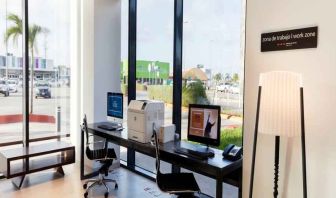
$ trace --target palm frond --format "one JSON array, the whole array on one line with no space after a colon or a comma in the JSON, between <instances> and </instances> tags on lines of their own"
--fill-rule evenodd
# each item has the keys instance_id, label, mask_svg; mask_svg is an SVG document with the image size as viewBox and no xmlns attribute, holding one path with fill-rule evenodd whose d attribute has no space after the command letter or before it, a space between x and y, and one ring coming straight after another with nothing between
<instances>
[{"instance_id":1,"label":"palm frond","mask_svg":"<svg viewBox=\"0 0 336 198\"><path fill-rule=\"evenodd\" d=\"M17 44L18 40L18 38L22 33L19 27L15 26L11 26L13 27L9 27L5 33L4 38L4 42L7 43L8 43L8 42L12 36L12 38L13 44Z\"/></svg>"},{"instance_id":2,"label":"palm frond","mask_svg":"<svg viewBox=\"0 0 336 198\"><path fill-rule=\"evenodd\" d=\"M45 28L42 27L34 24L35 25L32 25L29 29L29 45L31 48L31 49L36 51L37 52L38 52L37 45L37 36L45 31Z\"/></svg>"},{"instance_id":3,"label":"palm frond","mask_svg":"<svg viewBox=\"0 0 336 198\"><path fill-rule=\"evenodd\" d=\"M22 20L18 15L12 13L8 14L7 19L7 20L14 23L16 27L17 26L20 30L21 34L22 34L22 28L23 30L22 24Z\"/></svg>"},{"instance_id":4,"label":"palm frond","mask_svg":"<svg viewBox=\"0 0 336 198\"><path fill-rule=\"evenodd\" d=\"M9 40L12 36L13 44L16 45L17 45L19 35L22 35L22 21L18 15L11 13L7 16L7 20L15 24L11 26L10 26L5 33L4 40L5 43L8 43Z\"/></svg>"}]
</instances>

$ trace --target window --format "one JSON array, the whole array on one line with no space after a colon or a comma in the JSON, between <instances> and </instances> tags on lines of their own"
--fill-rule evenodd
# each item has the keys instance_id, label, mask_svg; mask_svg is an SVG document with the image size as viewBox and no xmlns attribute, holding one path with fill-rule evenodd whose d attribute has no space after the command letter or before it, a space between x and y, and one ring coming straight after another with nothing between
<instances>
[{"instance_id":1,"label":"window","mask_svg":"<svg viewBox=\"0 0 336 198\"><path fill-rule=\"evenodd\" d=\"M243 80L244 42L242 38L244 34L243 11L242 1L218 0L211 0L207 1L199 0L184 0L183 33L183 50L182 107L181 140L187 139L188 116L188 104L212 104L221 106L221 143L219 147L221 150L229 143L238 145L242 145L242 141L243 85ZM215 181L212 179L199 174L195 174L197 181L202 187L202 192L215 197ZM224 184L224 189L229 189L234 187Z\"/></svg>"},{"instance_id":2,"label":"window","mask_svg":"<svg viewBox=\"0 0 336 198\"><path fill-rule=\"evenodd\" d=\"M136 99L141 100L160 100L165 102L165 124L172 124L172 102L173 84L172 80L173 66L173 52L174 2L173 0L142 0L137 2L137 50L136 73ZM135 161L137 166L142 167L152 172L155 172L155 159L139 153L136 153L136 157ZM170 170L170 165L166 164L162 166Z\"/></svg>"},{"instance_id":3,"label":"window","mask_svg":"<svg viewBox=\"0 0 336 198\"><path fill-rule=\"evenodd\" d=\"M17 23L21 17L22 9L21 0L0 0L0 138L0 143L20 142L23 138L22 129L22 115L23 111L22 104L22 71L23 73L22 64L22 35L18 34L16 38L14 29L20 31L20 29L16 29ZM7 39L3 40L7 37Z\"/></svg>"},{"instance_id":4,"label":"window","mask_svg":"<svg viewBox=\"0 0 336 198\"><path fill-rule=\"evenodd\" d=\"M221 149L228 143L241 144L242 138L241 130L242 124L242 112L243 108L242 104L243 68L243 33L242 28L244 23L242 23L242 1L216 0L212 0L205 2L201 0L184 0L183 43L183 80L182 84L183 88L182 95L182 139L187 139L187 133L188 105L192 103L201 104L209 104L220 105L222 109L221 118ZM230 143L226 139L229 135L235 138L230 138ZM232 116L238 119L227 119Z\"/></svg>"},{"instance_id":5,"label":"window","mask_svg":"<svg viewBox=\"0 0 336 198\"><path fill-rule=\"evenodd\" d=\"M30 42L29 53L30 60L29 77L30 81L29 86L29 100L30 126L29 131L30 135L30 139L60 135L64 135L70 133L70 76L71 72L70 59L70 1L66 0L60 0L56 2L51 0L29 0L29 23L30 33L29 37Z\"/></svg>"},{"instance_id":6,"label":"window","mask_svg":"<svg viewBox=\"0 0 336 198\"><path fill-rule=\"evenodd\" d=\"M30 0L28 12L29 16L29 82L29 117L30 121L29 126L29 135L30 139L43 138L51 138L59 135L64 136L69 136L70 128L70 76L71 72L70 61L70 1L66 0L61 0L56 2L49 0ZM22 136L23 130L22 126L23 112L22 102L23 100L23 68L22 47L22 9L21 1L0 0L0 37L5 39L5 43L1 38L0 46L0 90L0 112L0 132L1 138L0 143L13 144L20 144L23 140Z\"/></svg>"}]
</instances>

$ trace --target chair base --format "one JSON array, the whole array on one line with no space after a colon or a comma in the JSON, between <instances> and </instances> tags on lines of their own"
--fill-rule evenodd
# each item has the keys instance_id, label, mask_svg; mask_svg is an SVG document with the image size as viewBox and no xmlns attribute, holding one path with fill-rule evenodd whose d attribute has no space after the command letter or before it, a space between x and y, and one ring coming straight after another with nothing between
<instances>
[{"instance_id":1,"label":"chair base","mask_svg":"<svg viewBox=\"0 0 336 198\"><path fill-rule=\"evenodd\" d=\"M88 193L93 187L98 186L104 185L105 189L106 187L105 197L108 197L109 191L110 191L108 185L107 187L107 183L114 183L115 190L116 189L118 189L118 185L116 181L117 180L109 179L108 179L103 176L105 174L99 174L99 175L97 179L90 179L85 182L83 186L84 190L85 188L86 190L84 194L84 197L86 198L88 195ZM89 183L91 183L92 184L88 186Z\"/></svg>"}]
</instances>

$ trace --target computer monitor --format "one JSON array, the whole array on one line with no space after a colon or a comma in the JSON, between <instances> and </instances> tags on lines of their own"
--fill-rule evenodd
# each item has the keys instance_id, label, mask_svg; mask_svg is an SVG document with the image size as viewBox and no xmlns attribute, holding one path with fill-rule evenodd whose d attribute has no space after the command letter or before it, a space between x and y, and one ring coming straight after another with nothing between
<instances>
[{"instance_id":1,"label":"computer monitor","mask_svg":"<svg viewBox=\"0 0 336 198\"><path fill-rule=\"evenodd\" d=\"M220 116L221 108L220 106L213 105L209 105L189 104L188 125L188 140L191 141L202 143L208 146L210 145L215 146L220 146L220 138L221 120Z\"/></svg>"},{"instance_id":2,"label":"computer monitor","mask_svg":"<svg viewBox=\"0 0 336 198\"><path fill-rule=\"evenodd\" d=\"M123 94L121 93L114 93L108 92L107 95L107 119L108 121L120 124L122 124L123 120Z\"/></svg>"}]
</instances>

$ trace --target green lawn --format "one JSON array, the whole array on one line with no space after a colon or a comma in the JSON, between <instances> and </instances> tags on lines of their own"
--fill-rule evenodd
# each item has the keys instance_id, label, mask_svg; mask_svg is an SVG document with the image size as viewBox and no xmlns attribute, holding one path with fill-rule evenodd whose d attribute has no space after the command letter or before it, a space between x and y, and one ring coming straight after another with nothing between
<instances>
[{"instance_id":1,"label":"green lawn","mask_svg":"<svg viewBox=\"0 0 336 198\"><path fill-rule=\"evenodd\" d=\"M221 137L220 144L217 148L221 150L222 150L229 144L233 144L238 146L242 146L242 127L237 127L239 128L229 129L222 129L221 132ZM196 142L190 141L191 142L197 144L201 144Z\"/></svg>"},{"instance_id":2,"label":"green lawn","mask_svg":"<svg viewBox=\"0 0 336 198\"><path fill-rule=\"evenodd\" d=\"M229 129L222 129L221 132L221 139L219 149L223 149L229 144L234 144L238 146L242 146L242 127L237 127L239 128Z\"/></svg>"}]
</instances>

